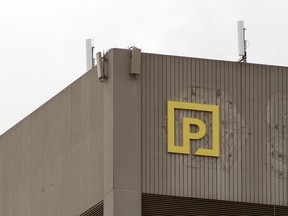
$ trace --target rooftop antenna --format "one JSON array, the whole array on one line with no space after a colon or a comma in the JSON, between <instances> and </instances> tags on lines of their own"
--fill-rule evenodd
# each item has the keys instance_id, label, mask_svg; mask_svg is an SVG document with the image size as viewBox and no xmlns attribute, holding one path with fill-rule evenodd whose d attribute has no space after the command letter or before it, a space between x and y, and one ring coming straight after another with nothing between
<instances>
[{"instance_id":1,"label":"rooftop antenna","mask_svg":"<svg viewBox=\"0 0 288 216\"><path fill-rule=\"evenodd\" d=\"M243 21L238 21L238 53L240 57L241 58L237 61L245 63L247 62L247 51L246 53L247 46L246 46L247 44L245 38L245 31L246 29L244 27L244 21L242 20Z\"/></svg>"},{"instance_id":2,"label":"rooftop antenna","mask_svg":"<svg viewBox=\"0 0 288 216\"><path fill-rule=\"evenodd\" d=\"M93 58L94 54L94 48L92 43L92 39L86 39L86 65L87 71L88 71L94 67L95 65L95 59Z\"/></svg>"}]
</instances>

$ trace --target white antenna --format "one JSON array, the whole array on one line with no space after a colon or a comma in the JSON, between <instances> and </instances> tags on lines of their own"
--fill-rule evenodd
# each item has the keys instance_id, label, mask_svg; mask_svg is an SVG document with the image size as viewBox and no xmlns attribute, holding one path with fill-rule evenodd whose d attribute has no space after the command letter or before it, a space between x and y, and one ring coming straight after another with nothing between
<instances>
[{"instance_id":1,"label":"white antenna","mask_svg":"<svg viewBox=\"0 0 288 216\"><path fill-rule=\"evenodd\" d=\"M86 65L87 71L88 71L94 67L94 63L93 54L94 48L92 44L92 40L90 39L86 39Z\"/></svg>"},{"instance_id":2,"label":"white antenna","mask_svg":"<svg viewBox=\"0 0 288 216\"><path fill-rule=\"evenodd\" d=\"M247 60L246 45L245 34L244 21L238 21L238 53L241 58L240 58L239 62L244 62L245 64Z\"/></svg>"}]
</instances>

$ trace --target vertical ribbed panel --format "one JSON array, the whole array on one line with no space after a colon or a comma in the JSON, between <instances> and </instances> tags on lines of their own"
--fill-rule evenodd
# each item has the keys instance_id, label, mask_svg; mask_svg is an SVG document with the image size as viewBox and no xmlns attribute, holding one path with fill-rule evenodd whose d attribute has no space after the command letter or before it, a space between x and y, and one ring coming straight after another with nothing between
<instances>
[{"instance_id":1,"label":"vertical ribbed panel","mask_svg":"<svg viewBox=\"0 0 288 216\"><path fill-rule=\"evenodd\" d=\"M143 54L142 60L142 188L144 193L149 193L235 201L282 205L287 205L287 173L288 105L287 68L219 61L179 57ZM213 158L167 153L167 100L207 104L215 104L220 106L220 158ZM196 141L191 141L191 152L195 152L196 148L211 148L211 114L197 111L186 111L176 110L175 115L175 143L181 143L181 133L182 117L196 117L206 122L207 132L204 138Z\"/></svg>"}]
</instances>

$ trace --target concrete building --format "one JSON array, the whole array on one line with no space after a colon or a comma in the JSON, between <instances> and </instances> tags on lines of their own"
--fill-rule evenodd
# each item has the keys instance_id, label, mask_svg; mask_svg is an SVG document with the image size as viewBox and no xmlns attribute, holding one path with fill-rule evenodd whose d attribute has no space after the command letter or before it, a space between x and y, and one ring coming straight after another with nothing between
<instances>
[{"instance_id":1,"label":"concrete building","mask_svg":"<svg viewBox=\"0 0 288 216\"><path fill-rule=\"evenodd\" d=\"M107 78L103 83L98 80L96 67L89 71L42 106L17 124L0 137L0 216L101 216L110 216L227 215L288 215L288 69L284 67L261 65L142 53L140 75L136 78L131 76L131 50L112 49L105 55L104 68Z\"/></svg>"}]
</instances>

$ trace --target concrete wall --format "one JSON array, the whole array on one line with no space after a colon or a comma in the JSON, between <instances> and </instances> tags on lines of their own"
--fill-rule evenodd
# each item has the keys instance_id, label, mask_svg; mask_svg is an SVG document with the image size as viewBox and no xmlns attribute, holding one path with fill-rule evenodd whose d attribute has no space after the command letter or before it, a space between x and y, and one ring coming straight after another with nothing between
<instances>
[{"instance_id":1,"label":"concrete wall","mask_svg":"<svg viewBox=\"0 0 288 216\"><path fill-rule=\"evenodd\" d=\"M288 72L287 68L281 67L199 59L148 54L142 54L142 94L141 98L142 108L142 192L149 193L237 201L261 203L266 204L288 205L288 161ZM220 106L220 158L211 158L191 155L172 154L167 152L167 100L207 104L214 104ZM198 148L211 148L211 114L200 112L191 112L178 110L175 114L175 141L181 144L182 128L182 117L196 117L205 122L208 132L203 139L191 141L191 147L192 153Z\"/></svg>"},{"instance_id":2,"label":"concrete wall","mask_svg":"<svg viewBox=\"0 0 288 216\"><path fill-rule=\"evenodd\" d=\"M116 49L112 49L107 56L106 69L108 73L108 80L103 84L104 98L104 129L104 184L104 216L125 216L129 215L137 216L141 216L141 76L137 79L132 79L130 75L131 67L131 51Z\"/></svg>"},{"instance_id":3,"label":"concrete wall","mask_svg":"<svg viewBox=\"0 0 288 216\"><path fill-rule=\"evenodd\" d=\"M11 216L46 216L68 216L80 214L103 199L103 104L102 89L98 80L96 70L93 69L87 73L12 128L0 137L0 215Z\"/></svg>"},{"instance_id":4,"label":"concrete wall","mask_svg":"<svg viewBox=\"0 0 288 216\"><path fill-rule=\"evenodd\" d=\"M149 54L142 54L140 76L136 80L130 77L131 63L131 50L111 49L105 57L105 69L108 74L106 82L100 84L95 68L87 73L0 137L0 215L11 216L27 215L36 216L41 215L58 216L78 215L104 199L104 216L141 215L141 192L148 193L268 204L287 205L288 161L287 157L288 145L288 68L248 64ZM212 158L189 155L172 154L167 152L167 100L220 105L220 158ZM206 113L183 111L178 110L175 115L175 132L176 142L181 142L181 126L182 117L196 117L206 123L208 132L203 139L191 142L192 153L199 147L206 148L211 147L211 115Z\"/></svg>"},{"instance_id":5,"label":"concrete wall","mask_svg":"<svg viewBox=\"0 0 288 216\"><path fill-rule=\"evenodd\" d=\"M113 49L105 56L104 67L109 77L103 84L98 80L96 67L87 73L0 137L0 215L11 216L43 216L64 216L79 215L104 199L104 216L114 216L141 215L141 79L132 79L130 75L131 65L131 51L127 50Z\"/></svg>"}]
</instances>

